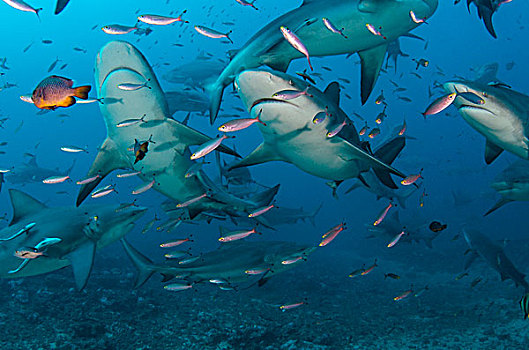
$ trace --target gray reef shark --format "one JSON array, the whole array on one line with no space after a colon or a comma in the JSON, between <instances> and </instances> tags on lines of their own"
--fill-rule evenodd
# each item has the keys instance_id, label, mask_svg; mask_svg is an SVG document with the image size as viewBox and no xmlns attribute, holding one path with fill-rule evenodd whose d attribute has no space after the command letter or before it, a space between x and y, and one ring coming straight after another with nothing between
<instances>
[{"instance_id":1,"label":"gray reef shark","mask_svg":"<svg viewBox=\"0 0 529 350\"><path fill-rule=\"evenodd\" d=\"M526 292L529 292L529 285L525 279L525 275L516 269L514 265L506 255L503 248L497 244L493 243L490 238L483 234L479 231L474 229L464 229L463 231L464 237L468 245L471 250L471 254L465 264L465 270L469 268L473 261L478 257L483 258L487 264L499 273L502 281L509 279L513 280L516 286L522 286Z\"/></svg>"},{"instance_id":2,"label":"gray reef shark","mask_svg":"<svg viewBox=\"0 0 529 350\"><path fill-rule=\"evenodd\" d=\"M410 17L410 10L414 11L417 18L430 18L438 6L438 0L324 0L305 0L301 6L277 18L258 31L234 56L215 82L205 87L211 98L210 114L212 124L218 113L224 88L243 70L253 69L266 65L275 70L285 72L292 60L304 56L285 40L280 30L281 25L288 28L303 42L311 56L323 56L358 53L361 60L361 97L362 103L366 102L373 88L384 60L388 43L418 26ZM322 18L329 18L337 28L344 28L345 37L329 31L323 23ZM366 28L367 23L379 28L382 35L374 35Z\"/></svg>"},{"instance_id":3,"label":"gray reef shark","mask_svg":"<svg viewBox=\"0 0 529 350\"><path fill-rule=\"evenodd\" d=\"M259 70L243 71L236 79L235 85L243 103L252 116L260 115L260 119L267 125L258 124L264 140L255 150L232 168L257 164L272 161L285 161L312 175L338 182L355 177L361 178L361 174L372 168L380 180L386 185L393 188L397 188L389 173L402 177L406 176L389 165L404 146L405 140L402 136L390 142L387 154L371 154L368 144L360 142L358 134L352 122L339 107L340 91L339 84L335 82L330 84L323 93L316 88L301 80L280 72ZM283 100L271 98L274 94L284 90L303 90L308 89L306 94L290 100ZM327 133L345 123L339 134L328 138ZM315 124L312 119L318 114L322 116L328 114L321 123Z\"/></svg>"},{"instance_id":4,"label":"gray reef shark","mask_svg":"<svg viewBox=\"0 0 529 350\"><path fill-rule=\"evenodd\" d=\"M495 180L491 184L491 186L502 198L490 209L484 214L484 216L488 215L506 204L513 201L529 201L529 161L525 160L519 160L509 166L496 176Z\"/></svg>"},{"instance_id":5,"label":"gray reef shark","mask_svg":"<svg viewBox=\"0 0 529 350\"><path fill-rule=\"evenodd\" d=\"M171 118L165 96L154 73L144 57L132 44L120 41L114 41L105 45L98 54L95 70L95 78L98 98L108 98L121 99L123 103L101 104L100 108L106 125L107 137L86 177L93 177L100 175L96 180L82 186L77 199L78 206L101 181L106 175L117 169L132 169L141 172L138 177L147 182L153 182L153 188L180 204L206 194L207 196L186 208L191 219L205 211L223 212L232 215L250 212L271 202L278 190L280 185L256 195L252 198L243 200L233 196L218 187L201 171L195 176L186 178L185 174L194 163L190 158L190 146L203 144L211 139L207 136ZM129 149L134 144L135 139L150 143L149 150L144 159L134 164L135 156ZM120 90L117 86L123 83L147 84L149 88L143 88L133 91ZM120 122L135 117L139 119L135 125L116 127ZM222 144L216 150L236 156L238 154Z\"/></svg>"},{"instance_id":6,"label":"gray reef shark","mask_svg":"<svg viewBox=\"0 0 529 350\"><path fill-rule=\"evenodd\" d=\"M165 97L167 101L169 109L170 116L179 111L196 112L204 113L208 110L209 102L207 95L202 92L199 92L191 90L182 90L178 91L169 91L165 92Z\"/></svg>"},{"instance_id":7,"label":"gray reef shark","mask_svg":"<svg viewBox=\"0 0 529 350\"><path fill-rule=\"evenodd\" d=\"M311 253L315 251L317 247L292 242L274 241L246 241L242 240L222 244L217 250L201 254L196 260L187 264L181 264L170 259L163 265L155 264L123 239L121 241L126 252L138 270L138 274L135 283L135 289L141 286L155 273L161 273L164 277L163 282L176 278L183 279L190 283L206 283L212 280L221 280L230 285L248 281L253 281L257 278L258 283L261 287L265 282L275 275L300 265ZM261 270L257 277L246 271L250 270Z\"/></svg>"},{"instance_id":8,"label":"gray reef shark","mask_svg":"<svg viewBox=\"0 0 529 350\"><path fill-rule=\"evenodd\" d=\"M37 157L34 155L30 155L30 158L28 162L16 167L11 171L5 174L6 181L12 184L19 185L24 185L30 183L41 183L45 179L54 176L62 176L69 175L75 164L75 161L68 170L63 171L56 169L52 169L40 167L37 162Z\"/></svg>"},{"instance_id":9,"label":"gray reef shark","mask_svg":"<svg viewBox=\"0 0 529 350\"><path fill-rule=\"evenodd\" d=\"M505 150L510 152L524 159L529 159L529 96L513 90L500 83L490 82L486 83L483 79L479 81L460 81L448 82L444 84L445 90L450 93L457 92L471 92L479 96L485 102L481 104L475 104L460 96L456 98L453 104L457 107L464 120L473 128L486 138L485 160L487 164L491 163Z\"/></svg>"},{"instance_id":10,"label":"gray reef shark","mask_svg":"<svg viewBox=\"0 0 529 350\"><path fill-rule=\"evenodd\" d=\"M104 247L120 239L134 228L134 222L144 214L147 209L140 207L131 207L116 212L117 206L87 206L82 208L72 207L48 207L32 197L18 190L12 189L9 192L13 208L13 217L9 226L0 231L0 278L11 278L33 276L51 272L72 265L76 285L80 290L85 286L91 271L96 250ZM26 253L19 256L14 256L17 251ZM23 258L29 256L34 258Z\"/></svg>"}]
</instances>

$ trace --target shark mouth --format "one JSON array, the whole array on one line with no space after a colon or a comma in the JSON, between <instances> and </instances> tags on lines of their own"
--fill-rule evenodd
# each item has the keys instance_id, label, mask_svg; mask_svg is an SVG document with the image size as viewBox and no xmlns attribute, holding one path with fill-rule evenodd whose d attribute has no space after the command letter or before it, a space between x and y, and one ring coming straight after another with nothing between
<instances>
[{"instance_id":1,"label":"shark mouth","mask_svg":"<svg viewBox=\"0 0 529 350\"><path fill-rule=\"evenodd\" d=\"M462 111L475 110L479 110L487 112L492 115L496 115L493 112L485 108L478 105L474 105L462 104L457 108Z\"/></svg>"},{"instance_id":2,"label":"shark mouth","mask_svg":"<svg viewBox=\"0 0 529 350\"><path fill-rule=\"evenodd\" d=\"M273 98L260 98L262 99L255 100L252 104L249 110L251 111L253 108L261 104L266 103L286 103L298 108L299 108L299 106L291 102L285 100Z\"/></svg>"}]
</instances>

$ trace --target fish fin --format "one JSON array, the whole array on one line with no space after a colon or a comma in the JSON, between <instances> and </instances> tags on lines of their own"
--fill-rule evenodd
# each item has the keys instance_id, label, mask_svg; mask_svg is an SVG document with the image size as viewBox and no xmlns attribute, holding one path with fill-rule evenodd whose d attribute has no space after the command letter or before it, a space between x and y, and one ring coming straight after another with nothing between
<instances>
[{"instance_id":1,"label":"fish fin","mask_svg":"<svg viewBox=\"0 0 529 350\"><path fill-rule=\"evenodd\" d=\"M75 98L73 96L69 96L69 97L64 98L61 102L54 106L55 107L69 107L75 104L76 102ZM54 109L56 108L51 108Z\"/></svg>"},{"instance_id":2,"label":"fish fin","mask_svg":"<svg viewBox=\"0 0 529 350\"><path fill-rule=\"evenodd\" d=\"M142 286L156 271L156 267L151 260L146 257L137 250L132 246L123 238L120 241L126 253L133 263L138 271L134 284L134 290Z\"/></svg>"},{"instance_id":3,"label":"fish fin","mask_svg":"<svg viewBox=\"0 0 529 350\"><path fill-rule=\"evenodd\" d=\"M504 150L504 149L491 142L488 140L486 140L485 151L485 161L487 165L491 164Z\"/></svg>"},{"instance_id":4,"label":"fish fin","mask_svg":"<svg viewBox=\"0 0 529 350\"><path fill-rule=\"evenodd\" d=\"M210 98L210 104L209 108L210 118L210 122L212 125L215 121L219 112L221 102L225 86L217 81L217 82L206 85L205 89L208 94Z\"/></svg>"},{"instance_id":5,"label":"fish fin","mask_svg":"<svg viewBox=\"0 0 529 350\"><path fill-rule=\"evenodd\" d=\"M405 145L405 137L397 137L392 140L381 147L375 152L375 157L385 164L390 165L401 152ZM391 177L389 172L382 168L378 167L374 167L373 170L378 179L386 186L393 189L397 189L398 187L394 182Z\"/></svg>"},{"instance_id":6,"label":"fish fin","mask_svg":"<svg viewBox=\"0 0 529 350\"><path fill-rule=\"evenodd\" d=\"M366 50L358 52L361 62L361 100L362 104L365 104L371 93L378 77L381 68L386 54L388 44L382 44L382 45Z\"/></svg>"},{"instance_id":7,"label":"fish fin","mask_svg":"<svg viewBox=\"0 0 529 350\"><path fill-rule=\"evenodd\" d=\"M492 9L491 9L486 6L478 6L478 14L480 18L482 18L486 28L490 34L493 38L497 39L497 35L494 29L492 21L492 17L493 13Z\"/></svg>"},{"instance_id":8,"label":"fish fin","mask_svg":"<svg viewBox=\"0 0 529 350\"><path fill-rule=\"evenodd\" d=\"M402 209L406 209L406 201L417 189L417 188L409 185L407 189L403 189L402 192L398 192L400 193L394 196Z\"/></svg>"},{"instance_id":9,"label":"fish fin","mask_svg":"<svg viewBox=\"0 0 529 350\"><path fill-rule=\"evenodd\" d=\"M70 253L67 257L71 264L73 270L75 282L78 290L82 290L85 287L92 269L96 248L96 242L89 240L91 241L86 242Z\"/></svg>"},{"instance_id":10,"label":"fish fin","mask_svg":"<svg viewBox=\"0 0 529 350\"><path fill-rule=\"evenodd\" d=\"M27 163L28 165L33 167L38 168L37 160L37 156L33 154L27 153L25 154L31 157L30 158Z\"/></svg>"},{"instance_id":11,"label":"fish fin","mask_svg":"<svg viewBox=\"0 0 529 350\"><path fill-rule=\"evenodd\" d=\"M360 173L357 178L358 178L363 185L368 188L370 188L370 187L363 176Z\"/></svg>"},{"instance_id":12,"label":"fish fin","mask_svg":"<svg viewBox=\"0 0 529 350\"><path fill-rule=\"evenodd\" d=\"M267 189L249 198L249 201L255 203L257 207L263 207L269 205L272 201L278 192L281 184L277 184L277 185L269 189Z\"/></svg>"},{"instance_id":13,"label":"fish fin","mask_svg":"<svg viewBox=\"0 0 529 350\"><path fill-rule=\"evenodd\" d=\"M254 165L276 160L284 160L275 152L268 146L264 143L263 143L254 150L254 151L237 163L231 166L228 170L229 171L237 168Z\"/></svg>"},{"instance_id":14,"label":"fish fin","mask_svg":"<svg viewBox=\"0 0 529 350\"><path fill-rule=\"evenodd\" d=\"M258 287L262 287L265 283L269 281L271 277L264 277L258 280Z\"/></svg>"},{"instance_id":15,"label":"fish fin","mask_svg":"<svg viewBox=\"0 0 529 350\"><path fill-rule=\"evenodd\" d=\"M19 222L27 216L41 212L43 209L47 208L46 205L36 199L25 193L19 190L15 189L10 189L9 193L13 209L13 217L9 225L10 226Z\"/></svg>"},{"instance_id":16,"label":"fish fin","mask_svg":"<svg viewBox=\"0 0 529 350\"><path fill-rule=\"evenodd\" d=\"M69 2L71 0L58 0L56 6L54 14L57 15L61 13Z\"/></svg>"},{"instance_id":17,"label":"fish fin","mask_svg":"<svg viewBox=\"0 0 529 350\"><path fill-rule=\"evenodd\" d=\"M496 210L508 203L512 202L512 200L506 198L502 198L497 202L496 202L494 206L487 211L484 215L485 216L487 216Z\"/></svg>"},{"instance_id":18,"label":"fish fin","mask_svg":"<svg viewBox=\"0 0 529 350\"><path fill-rule=\"evenodd\" d=\"M341 91L339 83L335 81L336 82L332 82L325 88L324 92L325 96L338 106L339 106L340 100L340 91Z\"/></svg>"},{"instance_id":19,"label":"fish fin","mask_svg":"<svg viewBox=\"0 0 529 350\"><path fill-rule=\"evenodd\" d=\"M473 250L472 250L466 261L465 260L464 270L467 270L472 264L476 259L479 256L478 253Z\"/></svg>"},{"instance_id":20,"label":"fish fin","mask_svg":"<svg viewBox=\"0 0 529 350\"><path fill-rule=\"evenodd\" d=\"M194 129L175 120L171 119L167 119L166 121L179 141L187 146L192 145L200 145L212 139L210 137ZM230 148L222 144L215 149L219 151L236 157L241 158L239 154Z\"/></svg>"},{"instance_id":21,"label":"fish fin","mask_svg":"<svg viewBox=\"0 0 529 350\"><path fill-rule=\"evenodd\" d=\"M406 37L420 40L422 41L426 41L423 38L411 33L406 33L400 36L401 37Z\"/></svg>"},{"instance_id":22,"label":"fish fin","mask_svg":"<svg viewBox=\"0 0 529 350\"><path fill-rule=\"evenodd\" d=\"M315 219L317 215L320 211L323 205L323 201L314 211L314 212L309 215L308 218L314 228L316 226Z\"/></svg>"},{"instance_id":23,"label":"fish fin","mask_svg":"<svg viewBox=\"0 0 529 350\"><path fill-rule=\"evenodd\" d=\"M274 70L279 71L285 73L287 70L290 63L290 61L283 61L275 60L273 61L264 63L268 66Z\"/></svg>"},{"instance_id":24,"label":"fish fin","mask_svg":"<svg viewBox=\"0 0 529 350\"><path fill-rule=\"evenodd\" d=\"M191 115L191 111L190 113L189 111L181 123L183 125L187 126Z\"/></svg>"},{"instance_id":25,"label":"fish fin","mask_svg":"<svg viewBox=\"0 0 529 350\"><path fill-rule=\"evenodd\" d=\"M100 177L89 183L82 185L77 196L76 205L79 206L96 186L111 172L117 169L124 168L130 168L131 166L130 161L122 157L116 145L112 139L107 138L103 143L86 177L92 177L98 175L99 173Z\"/></svg>"},{"instance_id":26,"label":"fish fin","mask_svg":"<svg viewBox=\"0 0 529 350\"><path fill-rule=\"evenodd\" d=\"M91 88L90 84L85 86L81 86L74 88L74 96L84 100L88 99L88 93L90 92Z\"/></svg>"},{"instance_id":27,"label":"fish fin","mask_svg":"<svg viewBox=\"0 0 529 350\"><path fill-rule=\"evenodd\" d=\"M344 194L347 194L351 192L356 189L361 188L362 188L362 187L361 183L355 182L351 187L344 192Z\"/></svg>"}]
</instances>

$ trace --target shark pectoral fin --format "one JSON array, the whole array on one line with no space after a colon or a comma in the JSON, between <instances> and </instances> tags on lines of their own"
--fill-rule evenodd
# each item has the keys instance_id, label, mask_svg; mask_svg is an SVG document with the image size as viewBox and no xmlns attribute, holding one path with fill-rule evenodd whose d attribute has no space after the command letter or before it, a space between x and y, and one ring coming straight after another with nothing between
<instances>
[{"instance_id":1,"label":"shark pectoral fin","mask_svg":"<svg viewBox=\"0 0 529 350\"><path fill-rule=\"evenodd\" d=\"M371 93L378 77L381 68L386 54L388 44L382 44L382 45L366 50L358 52L361 62L361 101L364 105Z\"/></svg>"},{"instance_id":2,"label":"shark pectoral fin","mask_svg":"<svg viewBox=\"0 0 529 350\"><path fill-rule=\"evenodd\" d=\"M281 184L277 184L277 185L271 188L263 190L263 191L256 194L248 199L258 207L263 207L269 205L277 194L279 190Z\"/></svg>"},{"instance_id":3,"label":"shark pectoral fin","mask_svg":"<svg viewBox=\"0 0 529 350\"><path fill-rule=\"evenodd\" d=\"M341 92L340 86L338 82L331 82L326 88L324 91L325 96L328 98L338 106L339 106L340 100L340 90Z\"/></svg>"},{"instance_id":4,"label":"shark pectoral fin","mask_svg":"<svg viewBox=\"0 0 529 350\"><path fill-rule=\"evenodd\" d=\"M273 60L269 60L271 61L264 63L268 66L274 70L279 71L285 73L287 70L290 63L290 61Z\"/></svg>"},{"instance_id":5,"label":"shark pectoral fin","mask_svg":"<svg viewBox=\"0 0 529 350\"><path fill-rule=\"evenodd\" d=\"M359 183L357 182L355 183L348 189L343 193L346 194L347 194L354 190L362 187L363 186Z\"/></svg>"},{"instance_id":6,"label":"shark pectoral fin","mask_svg":"<svg viewBox=\"0 0 529 350\"><path fill-rule=\"evenodd\" d=\"M491 142L488 140L486 140L485 151L485 161L487 165L491 164L504 150L504 149Z\"/></svg>"},{"instance_id":7,"label":"shark pectoral fin","mask_svg":"<svg viewBox=\"0 0 529 350\"><path fill-rule=\"evenodd\" d=\"M15 189L10 189L9 193L13 209L13 217L9 225L10 226L20 221L26 217L30 215L38 213L47 207L44 204L34 198L23 192Z\"/></svg>"},{"instance_id":8,"label":"shark pectoral fin","mask_svg":"<svg viewBox=\"0 0 529 350\"><path fill-rule=\"evenodd\" d=\"M370 187L364 177L360 174L359 174L357 178L358 178L363 185L368 188L370 188Z\"/></svg>"},{"instance_id":9,"label":"shark pectoral fin","mask_svg":"<svg viewBox=\"0 0 529 350\"><path fill-rule=\"evenodd\" d=\"M71 0L58 0L56 6L54 14L57 15L63 11L63 10L69 2Z\"/></svg>"},{"instance_id":10,"label":"shark pectoral fin","mask_svg":"<svg viewBox=\"0 0 529 350\"><path fill-rule=\"evenodd\" d=\"M483 215L486 216L490 214L501 207L508 203L512 202L512 200L502 197L496 204Z\"/></svg>"},{"instance_id":11,"label":"shark pectoral fin","mask_svg":"<svg viewBox=\"0 0 529 350\"><path fill-rule=\"evenodd\" d=\"M97 179L84 185L80 188L76 202L77 207L81 204L91 192L103 179L106 176L113 171L120 168L127 168L131 167L130 162L122 156L113 140L108 137L103 143L95 160L87 174L87 178L100 175Z\"/></svg>"},{"instance_id":12,"label":"shark pectoral fin","mask_svg":"<svg viewBox=\"0 0 529 350\"><path fill-rule=\"evenodd\" d=\"M268 146L264 143L260 144L253 152L244 158L239 162L228 169L230 171L237 168L254 165L276 160L284 160Z\"/></svg>"},{"instance_id":13,"label":"shark pectoral fin","mask_svg":"<svg viewBox=\"0 0 529 350\"><path fill-rule=\"evenodd\" d=\"M166 122L170 127L174 134L182 144L188 145L200 145L206 142L211 140L211 138L190 127L172 119L167 119ZM242 158L237 152L226 146L221 144L216 150L237 157Z\"/></svg>"},{"instance_id":14,"label":"shark pectoral fin","mask_svg":"<svg viewBox=\"0 0 529 350\"><path fill-rule=\"evenodd\" d=\"M86 242L70 253L67 257L70 262L72 266L75 282L78 290L82 290L86 285L87 281L92 269L96 248L96 242L89 240L91 241Z\"/></svg>"},{"instance_id":15,"label":"shark pectoral fin","mask_svg":"<svg viewBox=\"0 0 529 350\"><path fill-rule=\"evenodd\" d=\"M138 271L134 285L134 289L141 287L152 275L156 271L156 267L153 264L151 260L146 257L137 250L132 246L123 238L120 241L126 253L134 264Z\"/></svg>"},{"instance_id":16,"label":"shark pectoral fin","mask_svg":"<svg viewBox=\"0 0 529 350\"><path fill-rule=\"evenodd\" d=\"M472 250L466 261L464 266L464 270L467 270L476 259L479 256L478 253L473 250Z\"/></svg>"},{"instance_id":17,"label":"shark pectoral fin","mask_svg":"<svg viewBox=\"0 0 529 350\"><path fill-rule=\"evenodd\" d=\"M404 147L406 142L405 137L397 137L390 141L378 149L375 153L375 157L387 165L391 165L395 159L400 153ZM386 186L393 189L397 189L398 187L391 178L390 174L386 169L378 167L374 167L373 170L378 179Z\"/></svg>"}]
</instances>

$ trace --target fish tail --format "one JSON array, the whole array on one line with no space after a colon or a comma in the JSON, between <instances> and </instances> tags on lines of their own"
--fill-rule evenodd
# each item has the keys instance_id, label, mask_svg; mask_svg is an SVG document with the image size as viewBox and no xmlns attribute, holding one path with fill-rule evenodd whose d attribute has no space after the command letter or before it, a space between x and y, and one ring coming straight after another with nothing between
<instances>
[{"instance_id":1,"label":"fish tail","mask_svg":"<svg viewBox=\"0 0 529 350\"><path fill-rule=\"evenodd\" d=\"M156 267L151 260L146 257L128 243L125 239L120 239L121 242L125 251L137 269L138 273L135 280L134 289L136 289L142 286L156 271Z\"/></svg>"},{"instance_id":2,"label":"fish tail","mask_svg":"<svg viewBox=\"0 0 529 350\"><path fill-rule=\"evenodd\" d=\"M74 88L74 96L84 100L88 99L88 93L90 92L91 88L90 84L85 86L82 86Z\"/></svg>"},{"instance_id":3,"label":"fish tail","mask_svg":"<svg viewBox=\"0 0 529 350\"><path fill-rule=\"evenodd\" d=\"M41 21L39 13L43 8L37 8L36 10L35 8L35 13L39 20L40 21Z\"/></svg>"},{"instance_id":4,"label":"fish tail","mask_svg":"<svg viewBox=\"0 0 529 350\"><path fill-rule=\"evenodd\" d=\"M229 35L233 32L232 31L231 29L230 31L226 33L226 37L233 45L234 43L230 37Z\"/></svg>"}]
</instances>

